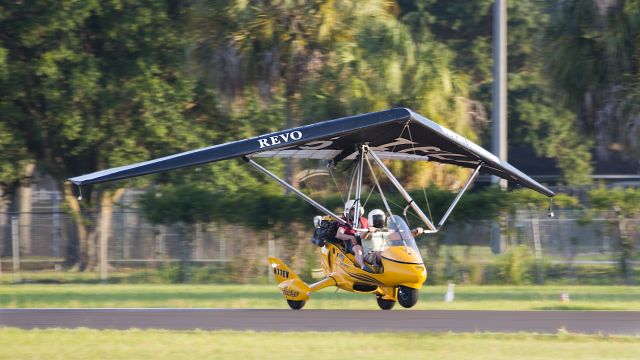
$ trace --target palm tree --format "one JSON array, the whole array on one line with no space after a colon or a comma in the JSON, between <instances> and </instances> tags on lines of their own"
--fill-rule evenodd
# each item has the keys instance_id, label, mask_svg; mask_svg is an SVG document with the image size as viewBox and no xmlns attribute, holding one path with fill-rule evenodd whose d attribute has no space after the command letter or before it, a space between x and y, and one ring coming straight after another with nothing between
<instances>
[{"instance_id":1,"label":"palm tree","mask_svg":"<svg viewBox=\"0 0 640 360\"><path fill-rule=\"evenodd\" d=\"M640 30L640 6L637 2L620 0L614 1L571 0L559 2L552 8L550 24L546 37L548 44L546 54L548 74L556 88L564 95L568 107L576 112L583 131L594 137L599 148L605 148L617 143L633 153L640 154L640 144L637 140L640 134L639 110L636 105L638 97L638 53Z\"/></svg>"}]
</instances>

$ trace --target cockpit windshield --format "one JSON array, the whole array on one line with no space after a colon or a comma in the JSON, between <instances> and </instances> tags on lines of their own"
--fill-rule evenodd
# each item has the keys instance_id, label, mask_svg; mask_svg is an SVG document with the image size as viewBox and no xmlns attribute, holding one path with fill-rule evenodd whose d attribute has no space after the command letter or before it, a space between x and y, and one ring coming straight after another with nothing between
<instances>
[{"instance_id":1,"label":"cockpit windshield","mask_svg":"<svg viewBox=\"0 0 640 360\"><path fill-rule=\"evenodd\" d=\"M419 253L419 250L417 246L414 238L411 231L405 221L400 216L396 215L391 215L387 220L387 227L390 231L386 242L386 246L405 246L409 247L413 249Z\"/></svg>"}]
</instances>

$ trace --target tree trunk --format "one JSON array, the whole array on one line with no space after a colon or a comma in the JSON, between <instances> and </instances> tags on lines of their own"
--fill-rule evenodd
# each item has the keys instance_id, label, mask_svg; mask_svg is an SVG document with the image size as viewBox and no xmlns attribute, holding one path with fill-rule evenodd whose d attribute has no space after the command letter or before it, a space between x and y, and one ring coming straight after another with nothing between
<instances>
[{"instance_id":1,"label":"tree trunk","mask_svg":"<svg viewBox=\"0 0 640 360\"><path fill-rule=\"evenodd\" d=\"M5 195L4 189L0 185L0 239L4 240L0 242L0 261L4 253L5 249L4 243L8 237L5 229L8 229L8 205L4 195ZM1 260L0 263L0 277L2 274L2 265Z\"/></svg>"},{"instance_id":2,"label":"tree trunk","mask_svg":"<svg viewBox=\"0 0 640 360\"><path fill-rule=\"evenodd\" d=\"M620 242L621 252L621 263L622 275L624 276L626 285L633 285L633 266L632 262L633 256L633 245L632 238L628 232L626 227L627 223L627 219L621 214L617 210L617 222Z\"/></svg>"},{"instance_id":3,"label":"tree trunk","mask_svg":"<svg viewBox=\"0 0 640 360\"><path fill-rule=\"evenodd\" d=\"M0 232L0 239L9 239L8 233L8 229L9 221L9 205L7 200L5 197L5 190L0 186L0 228L4 233ZM4 242L0 242L0 256L2 256L4 252Z\"/></svg>"},{"instance_id":4,"label":"tree trunk","mask_svg":"<svg viewBox=\"0 0 640 360\"><path fill-rule=\"evenodd\" d=\"M84 271L88 262L88 230L83 217L79 203L73 192L73 184L66 182L63 187L65 200L71 211L75 222L77 234L77 245L72 253L67 254L69 263L77 265L80 271Z\"/></svg>"},{"instance_id":5,"label":"tree trunk","mask_svg":"<svg viewBox=\"0 0 640 360\"><path fill-rule=\"evenodd\" d=\"M113 205L121 198L125 190L123 187L115 190L104 190L100 198L101 208L99 219L100 228L99 235L99 266L102 281L107 281L108 272L108 250L109 240L111 233L113 209Z\"/></svg>"},{"instance_id":6,"label":"tree trunk","mask_svg":"<svg viewBox=\"0 0 640 360\"><path fill-rule=\"evenodd\" d=\"M31 234L32 212L32 195L33 191L32 187L33 175L35 168L35 162L29 162L25 167L24 178L20 181L20 185L18 193L19 201L19 206L18 210L19 214L19 222L20 226L19 235L22 248L26 256L31 255L32 251L32 238Z\"/></svg>"},{"instance_id":7,"label":"tree trunk","mask_svg":"<svg viewBox=\"0 0 640 360\"><path fill-rule=\"evenodd\" d=\"M182 245L182 282L186 284L189 283L189 276L191 256L191 242L193 230L193 224L178 223L180 237L180 241Z\"/></svg>"}]
</instances>

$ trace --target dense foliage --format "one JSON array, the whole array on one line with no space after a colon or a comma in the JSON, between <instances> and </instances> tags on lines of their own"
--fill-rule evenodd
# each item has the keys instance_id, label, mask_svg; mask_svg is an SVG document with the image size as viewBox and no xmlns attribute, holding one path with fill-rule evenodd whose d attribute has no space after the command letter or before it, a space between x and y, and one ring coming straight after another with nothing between
<instances>
[{"instance_id":1,"label":"dense foliage","mask_svg":"<svg viewBox=\"0 0 640 360\"><path fill-rule=\"evenodd\" d=\"M491 68L492 0L476 0L453 4L441 0L291 1L137 1L122 2L70 1L52 5L46 1L8 3L2 5L0 55L2 149L3 179L5 186L19 178L20 160L35 160L38 166L62 181L65 177L199 146L241 138L292 125L397 106L408 106L486 146L492 77ZM521 1L509 3L510 143L532 145L540 155L556 157L570 185L588 182L590 141L582 135L573 101L564 107L556 99L558 87L572 98L570 73L559 77L552 62L553 77L545 76L545 64L561 55L579 62L577 54L555 51L562 37L549 41L549 34L560 30L556 24L575 14L551 2ZM432 183L453 188L462 174L456 170L436 170L427 165L407 164L395 168L412 187ZM229 173L250 182L251 176L233 164L201 168L202 173ZM219 176L198 176L210 178L212 187L236 189L236 182L225 181ZM611 5L607 14L621 14L630 6L622 0ZM163 175L163 181L174 181L194 174L184 171L177 176ZM634 53L625 47L625 63L633 64Z\"/></svg>"},{"instance_id":2,"label":"dense foliage","mask_svg":"<svg viewBox=\"0 0 640 360\"><path fill-rule=\"evenodd\" d=\"M85 189L86 205L80 205L64 182L67 177L199 147L239 139L295 125L398 106L409 107L488 147L492 75L492 0L453 2L446 0L197 0L59 1L41 0L0 3L0 183L3 193L15 189L28 163L35 163L41 173L52 175L65 194L68 208L75 213L98 212L99 206L117 200L118 189L133 184L124 182ZM537 154L555 158L569 186L589 183L591 144L626 149L638 155L639 125L637 113L639 8L635 1L548 1L509 1L508 42L510 145L532 146ZM281 190L238 162L229 161L145 178L154 185L143 201L152 221L193 223L217 217L223 212L229 220L250 221L258 229L283 220L306 220L313 210L281 194ZM469 171L415 162L389 164L405 184L414 189L428 188L433 208L440 210ZM499 207L513 202L491 194L493 190L472 195L454 217L493 217ZM269 168L298 184L300 168L317 164L267 161ZM326 187L316 192L336 209L342 201ZM94 231L97 226L78 221L79 234ZM236 216L230 209L241 209L248 213Z\"/></svg>"}]
</instances>

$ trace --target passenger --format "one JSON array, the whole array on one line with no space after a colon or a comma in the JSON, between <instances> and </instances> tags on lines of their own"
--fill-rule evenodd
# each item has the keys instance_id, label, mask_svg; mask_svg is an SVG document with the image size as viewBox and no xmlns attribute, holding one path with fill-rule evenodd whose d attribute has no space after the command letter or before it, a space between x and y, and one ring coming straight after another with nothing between
<instances>
[{"instance_id":1,"label":"passenger","mask_svg":"<svg viewBox=\"0 0 640 360\"><path fill-rule=\"evenodd\" d=\"M355 206L355 200L350 200L345 203L344 215L344 219L348 223L345 225L340 225L336 234L336 238L345 242L345 246L348 250L350 244L354 254L356 262L363 270L373 272L365 263L363 259L362 242L361 236L366 236L367 232L360 234L353 228L364 229L369 229L367 218L361 216L358 222L354 222ZM364 209L361 205L359 215L364 215Z\"/></svg>"},{"instance_id":2,"label":"passenger","mask_svg":"<svg viewBox=\"0 0 640 360\"><path fill-rule=\"evenodd\" d=\"M384 212L379 209L374 209L369 213L368 220L372 226L368 228L369 232L367 238L362 241L363 250L364 254L363 258L366 263L377 266L381 266L381 254L383 250L383 247L387 240L393 241L397 240L401 240L400 234L396 232L392 232L385 226L386 222L386 217ZM412 236L415 237L424 233L424 228L419 227L412 230L411 231Z\"/></svg>"},{"instance_id":3,"label":"passenger","mask_svg":"<svg viewBox=\"0 0 640 360\"><path fill-rule=\"evenodd\" d=\"M381 250L389 231L384 231L386 217L383 211L379 209L374 209L368 215L369 231L368 236L362 240L363 256L365 263L377 266L381 266Z\"/></svg>"}]
</instances>

